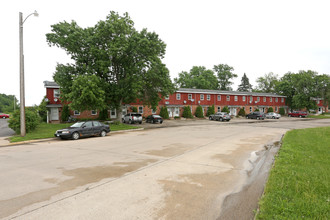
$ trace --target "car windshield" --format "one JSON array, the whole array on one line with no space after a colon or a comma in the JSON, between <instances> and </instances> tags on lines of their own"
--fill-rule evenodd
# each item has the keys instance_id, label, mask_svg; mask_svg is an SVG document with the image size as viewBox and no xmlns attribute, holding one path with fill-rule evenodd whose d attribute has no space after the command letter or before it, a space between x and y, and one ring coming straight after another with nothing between
<instances>
[{"instance_id":1,"label":"car windshield","mask_svg":"<svg viewBox=\"0 0 330 220\"><path fill-rule=\"evenodd\" d=\"M160 116L158 115L153 115L154 118L160 118Z\"/></svg>"},{"instance_id":2,"label":"car windshield","mask_svg":"<svg viewBox=\"0 0 330 220\"><path fill-rule=\"evenodd\" d=\"M74 124L69 127L80 127L85 123L83 122L78 122Z\"/></svg>"},{"instance_id":3,"label":"car windshield","mask_svg":"<svg viewBox=\"0 0 330 220\"><path fill-rule=\"evenodd\" d=\"M140 114L132 114L132 116L140 117L142 115Z\"/></svg>"}]
</instances>

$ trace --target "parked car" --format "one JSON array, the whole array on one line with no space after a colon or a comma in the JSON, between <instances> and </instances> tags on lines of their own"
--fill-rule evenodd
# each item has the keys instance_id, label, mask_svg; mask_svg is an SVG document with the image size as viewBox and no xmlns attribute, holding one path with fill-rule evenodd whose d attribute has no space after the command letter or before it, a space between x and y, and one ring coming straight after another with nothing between
<instances>
[{"instance_id":1,"label":"parked car","mask_svg":"<svg viewBox=\"0 0 330 220\"><path fill-rule=\"evenodd\" d=\"M264 120L265 118L265 114L261 112L255 112L251 113L247 115L246 116L247 119L251 119Z\"/></svg>"},{"instance_id":2,"label":"parked car","mask_svg":"<svg viewBox=\"0 0 330 220\"><path fill-rule=\"evenodd\" d=\"M218 112L209 116L209 120L225 121L230 121L231 118L229 114L226 113L228 112Z\"/></svg>"},{"instance_id":3,"label":"parked car","mask_svg":"<svg viewBox=\"0 0 330 220\"><path fill-rule=\"evenodd\" d=\"M9 118L9 115L8 114L0 113L0 118L6 119L4 118Z\"/></svg>"},{"instance_id":4,"label":"parked car","mask_svg":"<svg viewBox=\"0 0 330 220\"><path fill-rule=\"evenodd\" d=\"M161 125L163 122L163 118L161 116L157 115L149 115L146 119L146 123L150 122L151 123L155 123L159 122Z\"/></svg>"},{"instance_id":5,"label":"parked car","mask_svg":"<svg viewBox=\"0 0 330 220\"><path fill-rule=\"evenodd\" d=\"M307 112L299 111L294 111L290 113L288 113L288 117L298 117L302 118L303 117L307 117Z\"/></svg>"},{"instance_id":6,"label":"parked car","mask_svg":"<svg viewBox=\"0 0 330 220\"><path fill-rule=\"evenodd\" d=\"M85 122L77 122L69 127L64 129L58 130L56 131L54 135L55 137L59 137L62 139L72 139L76 140L82 137L97 136L97 135L102 137L106 136L106 134L110 132L110 128L109 125L106 125L98 121L87 121Z\"/></svg>"},{"instance_id":7,"label":"parked car","mask_svg":"<svg viewBox=\"0 0 330 220\"><path fill-rule=\"evenodd\" d=\"M142 115L139 113L133 112L129 112L131 113L127 113L122 120L124 124L125 123L129 123L130 124L137 123L141 124L142 122Z\"/></svg>"},{"instance_id":8,"label":"parked car","mask_svg":"<svg viewBox=\"0 0 330 220\"><path fill-rule=\"evenodd\" d=\"M266 114L265 113L265 117L271 119L277 119L281 118L281 115L277 113L273 112L271 112Z\"/></svg>"}]
</instances>

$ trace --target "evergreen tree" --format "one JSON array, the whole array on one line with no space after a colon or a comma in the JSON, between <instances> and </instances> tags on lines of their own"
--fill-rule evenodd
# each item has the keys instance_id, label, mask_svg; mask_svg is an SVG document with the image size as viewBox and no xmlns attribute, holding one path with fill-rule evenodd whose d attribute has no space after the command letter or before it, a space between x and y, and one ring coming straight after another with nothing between
<instances>
[{"instance_id":1,"label":"evergreen tree","mask_svg":"<svg viewBox=\"0 0 330 220\"><path fill-rule=\"evenodd\" d=\"M168 111L166 106L162 106L164 107L161 107L159 116L160 115L163 119L169 119L169 116Z\"/></svg>"},{"instance_id":2,"label":"evergreen tree","mask_svg":"<svg viewBox=\"0 0 330 220\"><path fill-rule=\"evenodd\" d=\"M185 118L193 118L193 116L191 112L190 106L185 106L184 108L183 115L181 115Z\"/></svg>"},{"instance_id":3,"label":"evergreen tree","mask_svg":"<svg viewBox=\"0 0 330 220\"><path fill-rule=\"evenodd\" d=\"M268 108L268 113L273 112L274 112L273 108L271 107Z\"/></svg>"},{"instance_id":4,"label":"evergreen tree","mask_svg":"<svg viewBox=\"0 0 330 220\"><path fill-rule=\"evenodd\" d=\"M249 80L245 73L244 74L241 80L241 84L238 87L238 91L242 91L251 92L252 90L252 86L249 82Z\"/></svg>"},{"instance_id":5,"label":"evergreen tree","mask_svg":"<svg viewBox=\"0 0 330 220\"><path fill-rule=\"evenodd\" d=\"M70 114L69 107L68 105L64 105L62 110L61 117L61 121L63 122L67 122L69 120Z\"/></svg>"},{"instance_id":6,"label":"evergreen tree","mask_svg":"<svg viewBox=\"0 0 330 220\"><path fill-rule=\"evenodd\" d=\"M215 114L215 107L213 104L211 108L210 106L207 111L207 117L213 114Z\"/></svg>"},{"instance_id":7,"label":"evergreen tree","mask_svg":"<svg viewBox=\"0 0 330 220\"><path fill-rule=\"evenodd\" d=\"M195 116L199 118L203 118L204 117L203 112L203 110L201 106L200 105L196 108L195 115Z\"/></svg>"},{"instance_id":8,"label":"evergreen tree","mask_svg":"<svg viewBox=\"0 0 330 220\"><path fill-rule=\"evenodd\" d=\"M222 110L222 112L227 112L229 115L230 112L228 107L226 105Z\"/></svg>"}]
</instances>

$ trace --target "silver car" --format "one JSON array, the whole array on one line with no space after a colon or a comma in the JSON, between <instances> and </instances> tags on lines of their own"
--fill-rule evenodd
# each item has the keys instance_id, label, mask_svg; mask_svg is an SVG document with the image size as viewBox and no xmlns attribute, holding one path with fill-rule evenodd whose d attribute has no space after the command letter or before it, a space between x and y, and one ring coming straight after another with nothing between
<instances>
[{"instance_id":1,"label":"silver car","mask_svg":"<svg viewBox=\"0 0 330 220\"><path fill-rule=\"evenodd\" d=\"M209 116L209 120L225 121L230 121L231 118L230 115L229 115L225 112L218 112L215 114L213 114Z\"/></svg>"},{"instance_id":2,"label":"silver car","mask_svg":"<svg viewBox=\"0 0 330 220\"><path fill-rule=\"evenodd\" d=\"M265 113L265 117L269 119L280 119L281 117L281 115L277 113L273 112L271 112L266 114Z\"/></svg>"},{"instance_id":3,"label":"silver car","mask_svg":"<svg viewBox=\"0 0 330 220\"><path fill-rule=\"evenodd\" d=\"M122 122L125 123L134 124L132 123L137 123L141 124L142 122L142 115L139 113L133 112L129 112L131 113L128 113L123 117Z\"/></svg>"}]
</instances>

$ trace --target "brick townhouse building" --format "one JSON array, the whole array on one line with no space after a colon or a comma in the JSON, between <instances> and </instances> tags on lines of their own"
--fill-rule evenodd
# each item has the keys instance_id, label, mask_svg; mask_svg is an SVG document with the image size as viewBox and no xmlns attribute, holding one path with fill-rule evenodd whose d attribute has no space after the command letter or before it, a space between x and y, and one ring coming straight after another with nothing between
<instances>
[{"instance_id":1,"label":"brick townhouse building","mask_svg":"<svg viewBox=\"0 0 330 220\"><path fill-rule=\"evenodd\" d=\"M279 108L284 108L287 114L288 109L285 103L285 96L268 93L242 92L232 91L197 89L180 88L176 92L161 100L158 105L156 111L153 110L139 102L126 104L122 106L123 115L124 115L131 111L131 107L136 107L139 113L146 117L151 114L159 114L161 106L166 106L170 117L172 118L176 116L182 116L184 106L191 106L193 115L199 104L202 108L205 115L208 108L214 105L215 107L215 111L219 112L226 106L230 109L230 114L236 116L241 108L243 108L247 114L258 109L263 112L267 112L271 106L275 112L279 112ZM60 122L62 108L62 104L60 100L60 86L54 82L44 81L44 86L46 89L46 100L48 103L47 107L49 108L48 122ZM80 112L76 110L71 110L70 113L72 117L81 118L90 118L97 119L100 113L96 110ZM115 109L109 109L109 118L116 119L117 117ZM320 111L324 110L323 104L321 99L317 99L316 101Z\"/></svg>"}]
</instances>

